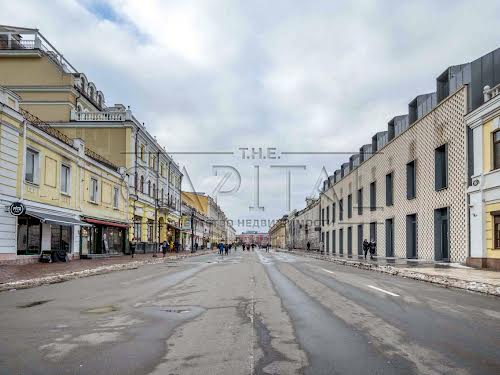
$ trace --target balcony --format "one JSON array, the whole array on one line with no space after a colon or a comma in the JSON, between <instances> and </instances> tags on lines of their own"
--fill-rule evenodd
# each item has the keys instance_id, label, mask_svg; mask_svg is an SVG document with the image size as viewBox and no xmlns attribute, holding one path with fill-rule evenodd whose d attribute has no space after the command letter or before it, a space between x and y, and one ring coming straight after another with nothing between
<instances>
[{"instance_id":1,"label":"balcony","mask_svg":"<svg viewBox=\"0 0 500 375\"><path fill-rule=\"evenodd\" d=\"M90 112L72 110L70 116L71 121L107 122L116 122L130 120L132 119L131 112L130 110L120 111L88 111Z\"/></svg>"},{"instance_id":2,"label":"balcony","mask_svg":"<svg viewBox=\"0 0 500 375\"><path fill-rule=\"evenodd\" d=\"M0 51L22 51L23 54L27 51L39 51L61 67L65 72L76 73L76 69L64 57L37 29L33 29L3 25L0 25Z\"/></svg>"},{"instance_id":3,"label":"balcony","mask_svg":"<svg viewBox=\"0 0 500 375\"><path fill-rule=\"evenodd\" d=\"M490 86L485 86L483 90L484 98L484 102L486 102L494 98L495 97L500 94L500 83L492 88L488 87Z\"/></svg>"}]
</instances>

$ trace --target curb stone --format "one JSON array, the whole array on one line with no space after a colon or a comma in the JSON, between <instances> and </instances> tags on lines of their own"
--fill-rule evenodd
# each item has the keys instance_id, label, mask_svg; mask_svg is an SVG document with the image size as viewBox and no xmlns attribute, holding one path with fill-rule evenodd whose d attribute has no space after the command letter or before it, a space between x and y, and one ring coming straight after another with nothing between
<instances>
[{"instance_id":1,"label":"curb stone","mask_svg":"<svg viewBox=\"0 0 500 375\"><path fill-rule=\"evenodd\" d=\"M433 275L428 274L406 269L401 269L388 265L380 265L356 261L331 258L323 255L305 254L299 252L283 250L275 250L277 251L322 260L342 265L389 274L394 276L398 276L411 279L423 281L443 286L447 288L455 288L467 290L495 296L500 296L500 287L492 284L473 281L468 281L447 276Z\"/></svg>"},{"instance_id":2,"label":"curb stone","mask_svg":"<svg viewBox=\"0 0 500 375\"><path fill-rule=\"evenodd\" d=\"M169 261L209 254L216 251L207 251L191 254L184 254L171 256L163 258L164 257L131 262L98 267L54 275L50 275L37 278L21 280L0 284L0 292L10 290L25 289L45 285L53 284L86 277L104 274L118 271L136 269L144 265L165 263Z\"/></svg>"}]
</instances>

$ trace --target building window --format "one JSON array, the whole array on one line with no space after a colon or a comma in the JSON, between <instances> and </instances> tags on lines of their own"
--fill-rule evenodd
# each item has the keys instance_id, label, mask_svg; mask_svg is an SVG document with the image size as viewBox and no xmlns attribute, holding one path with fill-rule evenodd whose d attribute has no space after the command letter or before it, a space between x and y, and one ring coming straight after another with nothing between
<instances>
[{"instance_id":1,"label":"building window","mask_svg":"<svg viewBox=\"0 0 500 375\"><path fill-rule=\"evenodd\" d=\"M98 192L98 183L97 179L93 178L91 178L90 181L90 201L95 203L97 202Z\"/></svg>"},{"instance_id":2,"label":"building window","mask_svg":"<svg viewBox=\"0 0 500 375\"><path fill-rule=\"evenodd\" d=\"M494 245L495 249L500 249L500 215L495 215L494 218Z\"/></svg>"},{"instance_id":3,"label":"building window","mask_svg":"<svg viewBox=\"0 0 500 375\"><path fill-rule=\"evenodd\" d=\"M61 192L64 193L69 194L70 190L70 167L66 165L62 164L61 167Z\"/></svg>"},{"instance_id":4,"label":"building window","mask_svg":"<svg viewBox=\"0 0 500 375\"><path fill-rule=\"evenodd\" d=\"M339 221L342 221L343 219L343 199L340 199L339 202Z\"/></svg>"},{"instance_id":5,"label":"building window","mask_svg":"<svg viewBox=\"0 0 500 375\"><path fill-rule=\"evenodd\" d=\"M336 215L336 206L334 202L332 205L332 223L335 223Z\"/></svg>"},{"instance_id":6,"label":"building window","mask_svg":"<svg viewBox=\"0 0 500 375\"><path fill-rule=\"evenodd\" d=\"M17 255L36 255L40 253L41 247L41 224L39 220L30 216L19 216L18 219L18 226L17 249Z\"/></svg>"},{"instance_id":7,"label":"building window","mask_svg":"<svg viewBox=\"0 0 500 375\"><path fill-rule=\"evenodd\" d=\"M114 187L113 196L113 206L116 210L119 206L119 189L118 187Z\"/></svg>"},{"instance_id":8,"label":"building window","mask_svg":"<svg viewBox=\"0 0 500 375\"><path fill-rule=\"evenodd\" d=\"M325 211L323 207L321 214L321 225L324 226L325 224L324 219Z\"/></svg>"},{"instance_id":9,"label":"building window","mask_svg":"<svg viewBox=\"0 0 500 375\"><path fill-rule=\"evenodd\" d=\"M376 209L376 183L375 181L370 184L370 211L375 211Z\"/></svg>"},{"instance_id":10,"label":"building window","mask_svg":"<svg viewBox=\"0 0 500 375\"><path fill-rule=\"evenodd\" d=\"M412 199L416 197L416 171L415 160L414 160L406 164L407 184L407 199Z\"/></svg>"},{"instance_id":11,"label":"building window","mask_svg":"<svg viewBox=\"0 0 500 375\"><path fill-rule=\"evenodd\" d=\"M154 222L152 220L148 220L147 225L147 241L149 242L153 242L153 228Z\"/></svg>"},{"instance_id":12,"label":"building window","mask_svg":"<svg viewBox=\"0 0 500 375\"><path fill-rule=\"evenodd\" d=\"M27 149L26 154L26 164L25 177L25 181L32 183L38 183L38 179L39 157L39 153L33 150L29 149Z\"/></svg>"},{"instance_id":13,"label":"building window","mask_svg":"<svg viewBox=\"0 0 500 375\"><path fill-rule=\"evenodd\" d=\"M146 146L142 145L140 147L140 159L143 161L145 161L145 147Z\"/></svg>"},{"instance_id":14,"label":"building window","mask_svg":"<svg viewBox=\"0 0 500 375\"><path fill-rule=\"evenodd\" d=\"M152 189L153 189L152 193L154 198L156 199L157 196L156 191L156 186L154 183Z\"/></svg>"},{"instance_id":15,"label":"building window","mask_svg":"<svg viewBox=\"0 0 500 375\"><path fill-rule=\"evenodd\" d=\"M144 193L144 178L142 175L140 178L140 192L143 193Z\"/></svg>"},{"instance_id":16,"label":"building window","mask_svg":"<svg viewBox=\"0 0 500 375\"><path fill-rule=\"evenodd\" d=\"M357 202L358 206L357 209L358 215L362 215L363 213L363 190L362 188L358 190L357 197Z\"/></svg>"},{"instance_id":17,"label":"building window","mask_svg":"<svg viewBox=\"0 0 500 375\"><path fill-rule=\"evenodd\" d=\"M135 216L134 219L134 233L133 233L135 241L141 241L142 235L142 218L138 216Z\"/></svg>"},{"instance_id":18,"label":"building window","mask_svg":"<svg viewBox=\"0 0 500 375\"><path fill-rule=\"evenodd\" d=\"M147 195L150 196L151 196L151 181L148 181Z\"/></svg>"},{"instance_id":19,"label":"building window","mask_svg":"<svg viewBox=\"0 0 500 375\"><path fill-rule=\"evenodd\" d=\"M437 191L442 189L447 188L448 180L448 155L447 144L445 144L435 149L435 190Z\"/></svg>"},{"instance_id":20,"label":"building window","mask_svg":"<svg viewBox=\"0 0 500 375\"><path fill-rule=\"evenodd\" d=\"M393 204L393 174L392 172L386 175L386 206L392 206Z\"/></svg>"},{"instance_id":21,"label":"building window","mask_svg":"<svg viewBox=\"0 0 500 375\"><path fill-rule=\"evenodd\" d=\"M163 203L164 199L164 190L162 187L161 192L161 205L165 204Z\"/></svg>"},{"instance_id":22,"label":"building window","mask_svg":"<svg viewBox=\"0 0 500 375\"><path fill-rule=\"evenodd\" d=\"M327 206L326 209L326 222L328 226L330 223L330 215L329 206Z\"/></svg>"},{"instance_id":23,"label":"building window","mask_svg":"<svg viewBox=\"0 0 500 375\"><path fill-rule=\"evenodd\" d=\"M349 194L348 197L348 218L351 218L352 216L352 194Z\"/></svg>"},{"instance_id":24,"label":"building window","mask_svg":"<svg viewBox=\"0 0 500 375\"><path fill-rule=\"evenodd\" d=\"M500 131L497 131L493 133L493 153L494 169L499 169L500 167Z\"/></svg>"},{"instance_id":25,"label":"building window","mask_svg":"<svg viewBox=\"0 0 500 375\"><path fill-rule=\"evenodd\" d=\"M71 227L69 226L53 225L52 223L51 228L51 250L60 251L64 251L68 253L71 251Z\"/></svg>"}]
</instances>

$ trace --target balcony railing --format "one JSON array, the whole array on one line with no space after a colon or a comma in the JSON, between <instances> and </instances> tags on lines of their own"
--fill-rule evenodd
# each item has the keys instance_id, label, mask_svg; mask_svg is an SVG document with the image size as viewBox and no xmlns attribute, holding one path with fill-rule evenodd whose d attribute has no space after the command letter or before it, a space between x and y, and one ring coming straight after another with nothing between
<instances>
[{"instance_id":1,"label":"balcony railing","mask_svg":"<svg viewBox=\"0 0 500 375\"><path fill-rule=\"evenodd\" d=\"M492 88L488 87L490 86L485 86L483 90L484 98L484 102L486 102L490 100L496 96L500 94L500 83Z\"/></svg>"},{"instance_id":2,"label":"balcony railing","mask_svg":"<svg viewBox=\"0 0 500 375\"><path fill-rule=\"evenodd\" d=\"M72 109L70 117L71 121L94 121L98 122L103 121L121 121L130 120L131 118L129 111L99 111L83 112L79 112Z\"/></svg>"},{"instance_id":3,"label":"balcony railing","mask_svg":"<svg viewBox=\"0 0 500 375\"><path fill-rule=\"evenodd\" d=\"M85 147L85 155L95 160L113 170L118 171L119 167L110 161L106 159L92 150L87 147Z\"/></svg>"},{"instance_id":4,"label":"balcony railing","mask_svg":"<svg viewBox=\"0 0 500 375\"><path fill-rule=\"evenodd\" d=\"M43 121L36 116L29 112L21 108L19 108L21 113L28 122L37 128L52 136L62 142L74 148L74 143L72 139Z\"/></svg>"}]
</instances>

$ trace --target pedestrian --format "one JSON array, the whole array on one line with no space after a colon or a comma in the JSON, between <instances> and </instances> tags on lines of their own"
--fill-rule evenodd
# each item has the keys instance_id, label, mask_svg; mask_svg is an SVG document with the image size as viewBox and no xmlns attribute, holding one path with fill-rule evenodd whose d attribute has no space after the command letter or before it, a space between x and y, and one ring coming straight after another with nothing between
<instances>
[{"instance_id":1,"label":"pedestrian","mask_svg":"<svg viewBox=\"0 0 500 375\"><path fill-rule=\"evenodd\" d=\"M227 246L224 246L225 254L227 257L229 250L229 245L225 245Z\"/></svg>"},{"instance_id":2,"label":"pedestrian","mask_svg":"<svg viewBox=\"0 0 500 375\"><path fill-rule=\"evenodd\" d=\"M370 243L369 250L370 248L370 259L372 260L374 259L373 256L374 255L376 254L376 242L373 238Z\"/></svg>"},{"instance_id":3,"label":"pedestrian","mask_svg":"<svg viewBox=\"0 0 500 375\"><path fill-rule=\"evenodd\" d=\"M174 246L176 254L177 253L179 253L180 249L180 244L178 240L176 239L174 242Z\"/></svg>"},{"instance_id":4,"label":"pedestrian","mask_svg":"<svg viewBox=\"0 0 500 375\"><path fill-rule=\"evenodd\" d=\"M266 244L266 252L269 252L269 244Z\"/></svg>"},{"instance_id":5,"label":"pedestrian","mask_svg":"<svg viewBox=\"0 0 500 375\"><path fill-rule=\"evenodd\" d=\"M218 246L219 250L219 255L224 255L224 246L222 242L220 242Z\"/></svg>"},{"instance_id":6,"label":"pedestrian","mask_svg":"<svg viewBox=\"0 0 500 375\"><path fill-rule=\"evenodd\" d=\"M174 252L174 243L172 239L171 238L169 245L169 250L170 252Z\"/></svg>"},{"instance_id":7,"label":"pedestrian","mask_svg":"<svg viewBox=\"0 0 500 375\"><path fill-rule=\"evenodd\" d=\"M131 256L131 258L134 258L135 251L136 245L136 243L134 243L131 241L129 241L129 245Z\"/></svg>"},{"instance_id":8,"label":"pedestrian","mask_svg":"<svg viewBox=\"0 0 500 375\"><path fill-rule=\"evenodd\" d=\"M255 245L253 242L251 245L251 250L254 251Z\"/></svg>"},{"instance_id":9,"label":"pedestrian","mask_svg":"<svg viewBox=\"0 0 500 375\"><path fill-rule=\"evenodd\" d=\"M167 252L168 245L166 240L165 240L162 245L162 249L163 257L165 257Z\"/></svg>"},{"instance_id":10,"label":"pedestrian","mask_svg":"<svg viewBox=\"0 0 500 375\"><path fill-rule=\"evenodd\" d=\"M364 239L362 246L363 246L364 255L364 259L366 259L367 255L368 252L370 248L370 243L366 240L368 239Z\"/></svg>"},{"instance_id":11,"label":"pedestrian","mask_svg":"<svg viewBox=\"0 0 500 375\"><path fill-rule=\"evenodd\" d=\"M194 245L195 253L198 249L198 245L199 246L197 242L196 241Z\"/></svg>"},{"instance_id":12,"label":"pedestrian","mask_svg":"<svg viewBox=\"0 0 500 375\"><path fill-rule=\"evenodd\" d=\"M309 241L308 240L306 247L307 245L307 251L311 251L310 250L311 245Z\"/></svg>"}]
</instances>

